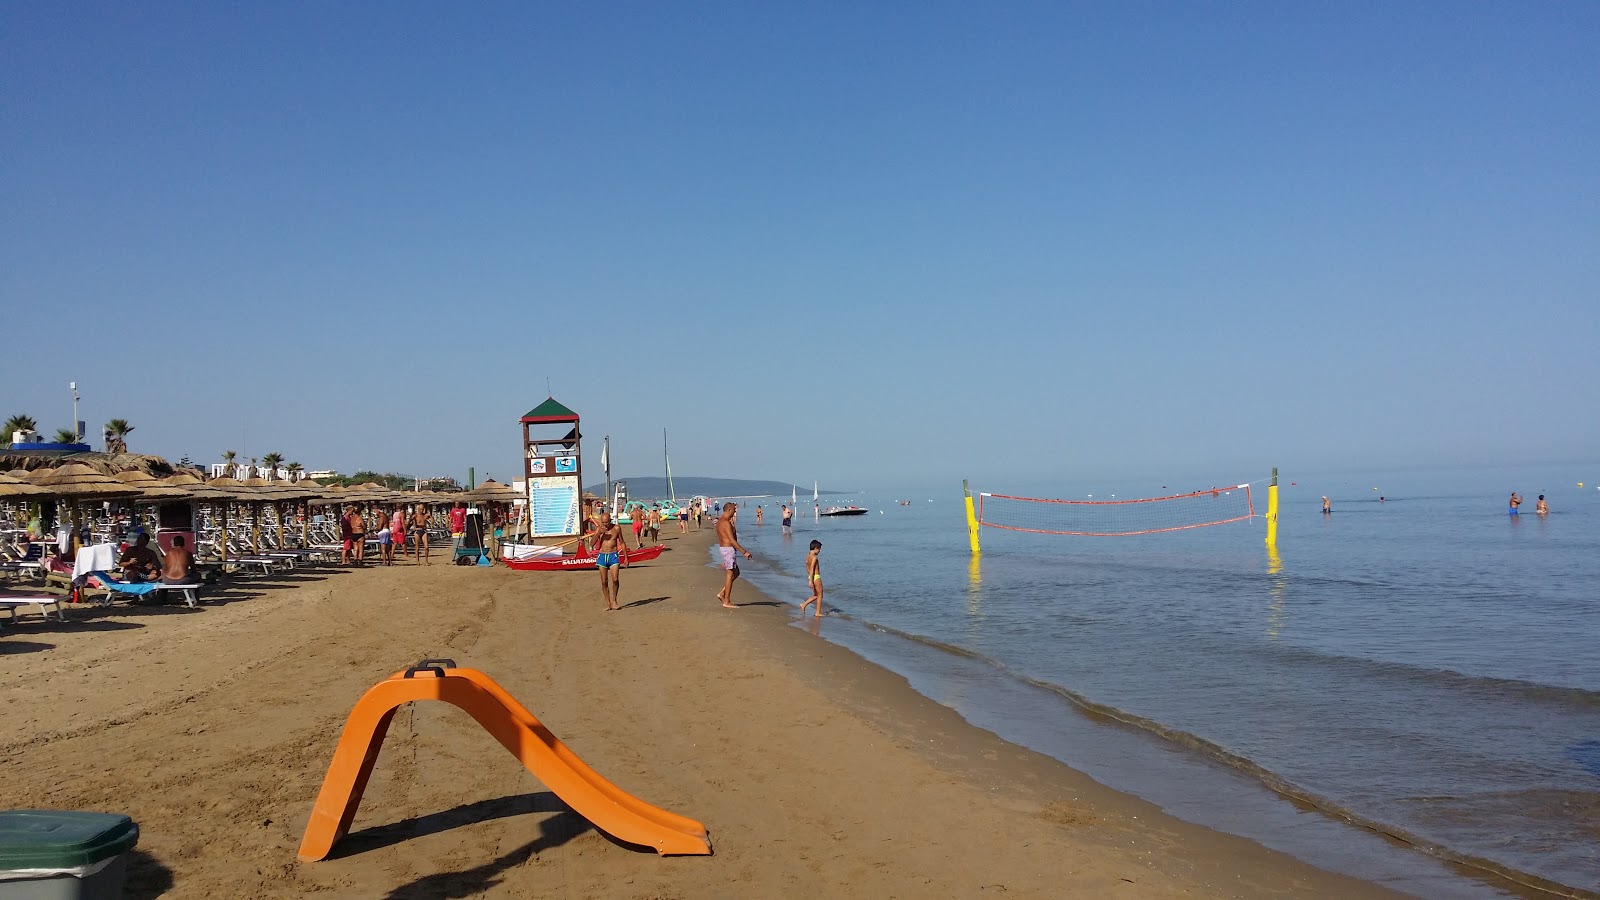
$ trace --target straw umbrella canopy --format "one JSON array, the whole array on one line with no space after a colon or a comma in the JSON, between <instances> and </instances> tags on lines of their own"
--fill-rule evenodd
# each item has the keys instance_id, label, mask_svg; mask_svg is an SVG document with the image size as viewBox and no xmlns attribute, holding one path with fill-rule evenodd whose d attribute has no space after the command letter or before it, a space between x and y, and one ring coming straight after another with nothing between
<instances>
[{"instance_id":1,"label":"straw umbrella canopy","mask_svg":"<svg viewBox=\"0 0 1600 900\"><path fill-rule=\"evenodd\" d=\"M191 493L183 488L175 485L170 485L141 470L123 470L110 476L118 481L136 488L140 491L140 496L131 499L136 503L187 499L191 498Z\"/></svg>"},{"instance_id":2,"label":"straw umbrella canopy","mask_svg":"<svg viewBox=\"0 0 1600 900\"><path fill-rule=\"evenodd\" d=\"M72 512L73 551L76 550L80 502L89 499L101 500L125 498L135 496L139 493L138 489L104 475L81 463L69 463L45 475L35 477L31 479L36 486L44 488L59 500L69 502Z\"/></svg>"},{"instance_id":3,"label":"straw umbrella canopy","mask_svg":"<svg viewBox=\"0 0 1600 900\"><path fill-rule=\"evenodd\" d=\"M488 501L505 503L520 499L521 495L510 486L487 478L479 487L462 495L463 499Z\"/></svg>"},{"instance_id":4,"label":"straw umbrella canopy","mask_svg":"<svg viewBox=\"0 0 1600 900\"><path fill-rule=\"evenodd\" d=\"M272 504L278 526L280 545L282 537L282 520L280 503L283 498L279 492L279 482L269 481L258 476L253 476L239 483L257 494L251 505L252 545L252 552L260 553L260 508L268 503Z\"/></svg>"},{"instance_id":5,"label":"straw umbrella canopy","mask_svg":"<svg viewBox=\"0 0 1600 900\"><path fill-rule=\"evenodd\" d=\"M225 477L205 482L206 486L214 490L225 492L229 500L250 506L253 520L256 505L265 501L266 497L262 492L244 482ZM223 551L223 561L226 562L227 522L228 505L224 504L221 524Z\"/></svg>"},{"instance_id":6,"label":"straw umbrella canopy","mask_svg":"<svg viewBox=\"0 0 1600 900\"><path fill-rule=\"evenodd\" d=\"M130 497L139 494L138 489L104 475L81 463L69 463L44 476L31 479L35 485L45 488L58 498L76 500L91 499L112 499Z\"/></svg>"},{"instance_id":7,"label":"straw umbrella canopy","mask_svg":"<svg viewBox=\"0 0 1600 900\"><path fill-rule=\"evenodd\" d=\"M49 491L26 480L0 473L0 500L17 500L42 499L49 496Z\"/></svg>"},{"instance_id":8,"label":"straw umbrella canopy","mask_svg":"<svg viewBox=\"0 0 1600 900\"><path fill-rule=\"evenodd\" d=\"M293 504L313 500L322 496L322 486L314 481L301 480L299 481L278 481L269 483L268 491L274 503L278 522L278 536L280 549L284 546L284 504ZM309 522L302 516L301 538L305 542L309 537Z\"/></svg>"}]
</instances>

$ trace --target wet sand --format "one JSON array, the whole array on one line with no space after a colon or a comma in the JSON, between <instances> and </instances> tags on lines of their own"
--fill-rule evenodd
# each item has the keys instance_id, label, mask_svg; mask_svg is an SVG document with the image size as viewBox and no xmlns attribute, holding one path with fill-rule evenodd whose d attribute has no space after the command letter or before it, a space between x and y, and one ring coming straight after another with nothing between
<instances>
[{"instance_id":1,"label":"wet sand","mask_svg":"<svg viewBox=\"0 0 1600 900\"><path fill-rule=\"evenodd\" d=\"M1006 743L913 691L903 679L787 623L792 611L740 583L733 612L716 605L720 574L705 566L710 531L663 535L671 550L656 562L623 571L623 612L603 613L595 573L539 573L434 565L318 572L234 582L197 612L175 607L70 608L65 626L30 616L0 637L2 806L122 811L136 818L144 832L130 868L128 896L339 897L891 897L1062 896L1177 897L1392 896L1379 886L1320 870L1246 840L1171 819L1150 804L1106 788L1056 761ZM347 712L369 685L424 657L448 657L492 675L601 774L642 799L707 824L715 856L668 858L611 841L570 811L461 711L435 702L400 709L350 834L328 862L299 863L296 849Z\"/></svg>"}]
</instances>

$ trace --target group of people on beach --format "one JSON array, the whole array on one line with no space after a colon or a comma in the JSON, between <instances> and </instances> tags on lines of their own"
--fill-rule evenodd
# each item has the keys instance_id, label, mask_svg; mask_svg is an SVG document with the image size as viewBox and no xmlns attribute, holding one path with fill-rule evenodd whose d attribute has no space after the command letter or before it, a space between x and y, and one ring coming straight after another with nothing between
<instances>
[{"instance_id":1,"label":"group of people on beach","mask_svg":"<svg viewBox=\"0 0 1600 900\"><path fill-rule=\"evenodd\" d=\"M358 504L347 508L340 517L341 565L364 564L367 536L372 525L377 525L376 537L379 553L378 565L391 566L395 564L397 548L401 556L415 554L417 565L431 565L431 551L429 533L432 515L427 504L419 503L411 507L398 506L388 515L379 510L370 523ZM457 501L446 514L452 538L459 540L466 532L467 510L464 503ZM408 550L408 538L414 549Z\"/></svg>"},{"instance_id":2,"label":"group of people on beach","mask_svg":"<svg viewBox=\"0 0 1600 900\"><path fill-rule=\"evenodd\" d=\"M620 610L620 568L625 567L628 550L622 527L612 520L610 511L602 510L597 513L594 525L587 536L591 551L595 553L606 611ZM752 561L754 555L739 542L737 528L738 502L729 502L715 507L716 520L717 560L724 572L724 585L715 595L721 606L730 609L739 608L732 600L733 583L740 577L739 556ZM811 540L806 561L806 575L812 594L801 604L801 616L814 602L816 618L823 617L823 584L820 566L821 541ZM654 520L654 535L659 535L659 510L652 510L647 514L640 508L633 513L635 539L642 547L640 519ZM782 517L784 533L792 533L792 511L785 504ZM697 522L705 511L697 500L692 506L699 511L693 514ZM680 529L687 530L688 515L680 516ZM763 517L759 504L756 517L759 525Z\"/></svg>"}]
</instances>

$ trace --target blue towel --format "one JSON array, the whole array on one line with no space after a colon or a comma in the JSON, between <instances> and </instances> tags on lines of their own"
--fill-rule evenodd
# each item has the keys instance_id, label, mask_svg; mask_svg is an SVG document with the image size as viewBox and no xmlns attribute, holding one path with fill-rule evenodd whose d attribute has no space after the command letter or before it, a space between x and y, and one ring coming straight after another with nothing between
<instances>
[{"instance_id":1,"label":"blue towel","mask_svg":"<svg viewBox=\"0 0 1600 900\"><path fill-rule=\"evenodd\" d=\"M137 583L117 581L104 571L96 571L89 574L95 577L105 587L113 592L131 595L142 596L165 587L158 582Z\"/></svg>"}]
</instances>

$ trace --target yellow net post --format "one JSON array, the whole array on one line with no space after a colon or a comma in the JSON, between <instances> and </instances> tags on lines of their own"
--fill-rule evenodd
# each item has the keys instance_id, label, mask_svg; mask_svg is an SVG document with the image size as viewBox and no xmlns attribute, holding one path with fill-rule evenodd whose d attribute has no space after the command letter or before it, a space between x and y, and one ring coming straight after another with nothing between
<instances>
[{"instance_id":1,"label":"yellow net post","mask_svg":"<svg viewBox=\"0 0 1600 900\"><path fill-rule=\"evenodd\" d=\"M975 555L980 553L979 525L974 506L973 500L967 480L963 479L963 487L965 498L965 510L969 533L969 539L971 551Z\"/></svg>"},{"instance_id":2,"label":"yellow net post","mask_svg":"<svg viewBox=\"0 0 1600 900\"><path fill-rule=\"evenodd\" d=\"M1268 492L1268 498L1266 518L1266 546L1271 549L1275 549L1278 523L1278 470L1276 466L1272 470L1272 477Z\"/></svg>"}]
</instances>

